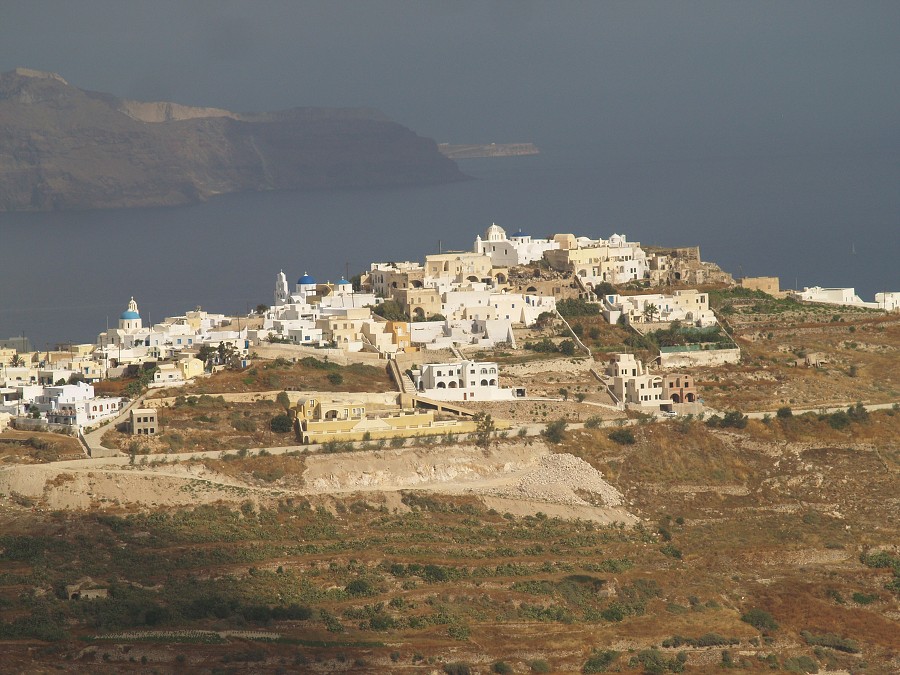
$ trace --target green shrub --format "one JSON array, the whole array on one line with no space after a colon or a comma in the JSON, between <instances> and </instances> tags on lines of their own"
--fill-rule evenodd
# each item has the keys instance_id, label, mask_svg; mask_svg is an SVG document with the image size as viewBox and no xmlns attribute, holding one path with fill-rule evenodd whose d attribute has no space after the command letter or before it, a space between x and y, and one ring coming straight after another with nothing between
<instances>
[{"instance_id":1,"label":"green shrub","mask_svg":"<svg viewBox=\"0 0 900 675\"><path fill-rule=\"evenodd\" d=\"M514 672L513 668L508 664L502 661L496 661L492 666L491 671L500 675L509 675Z\"/></svg>"},{"instance_id":2,"label":"green shrub","mask_svg":"<svg viewBox=\"0 0 900 675\"><path fill-rule=\"evenodd\" d=\"M783 406L778 409L776 413L776 417L780 419L786 419L792 417L793 415L792 409L788 406Z\"/></svg>"},{"instance_id":3,"label":"green shrub","mask_svg":"<svg viewBox=\"0 0 900 675\"><path fill-rule=\"evenodd\" d=\"M542 433L543 438L548 442L554 444L559 444L565 439L565 430L567 426L567 420L561 419L550 423L548 423Z\"/></svg>"},{"instance_id":4,"label":"green shrub","mask_svg":"<svg viewBox=\"0 0 900 675\"><path fill-rule=\"evenodd\" d=\"M854 654L859 653L859 649L855 641L833 634L828 634L816 635L806 631L801 631L801 636L808 645L815 646L829 647L836 650Z\"/></svg>"},{"instance_id":5,"label":"green shrub","mask_svg":"<svg viewBox=\"0 0 900 675\"><path fill-rule=\"evenodd\" d=\"M583 299L579 298L572 298L570 299L562 299L557 302L557 310L563 317L586 316L591 316L600 314L600 305L597 303L590 303Z\"/></svg>"},{"instance_id":6,"label":"green shrub","mask_svg":"<svg viewBox=\"0 0 900 675\"><path fill-rule=\"evenodd\" d=\"M677 559L682 559L682 554L681 550L674 546L673 544L669 543L662 547L661 547L660 551L665 555Z\"/></svg>"},{"instance_id":7,"label":"green shrub","mask_svg":"<svg viewBox=\"0 0 900 675\"><path fill-rule=\"evenodd\" d=\"M847 411L847 414L850 420L856 422L864 422L868 421L869 413L861 402L857 402L855 406L850 406Z\"/></svg>"},{"instance_id":8,"label":"green shrub","mask_svg":"<svg viewBox=\"0 0 900 675\"><path fill-rule=\"evenodd\" d=\"M445 664L443 667L444 672L448 675L471 675L471 668L467 664L460 662L455 662L453 663Z\"/></svg>"},{"instance_id":9,"label":"green shrub","mask_svg":"<svg viewBox=\"0 0 900 675\"><path fill-rule=\"evenodd\" d=\"M838 411L828 416L828 423L831 428L838 430L842 430L849 426L851 422L850 418L846 412L842 411Z\"/></svg>"},{"instance_id":10,"label":"green shrub","mask_svg":"<svg viewBox=\"0 0 900 675\"><path fill-rule=\"evenodd\" d=\"M530 662L529 665L533 673L551 673L551 668L549 664L546 660L542 659L535 659Z\"/></svg>"},{"instance_id":11,"label":"green shrub","mask_svg":"<svg viewBox=\"0 0 900 675\"><path fill-rule=\"evenodd\" d=\"M726 413L721 419L718 415L714 415L707 420L706 425L712 428L733 428L742 429L747 426L748 418L739 411L731 411Z\"/></svg>"},{"instance_id":12,"label":"green shrub","mask_svg":"<svg viewBox=\"0 0 900 675\"><path fill-rule=\"evenodd\" d=\"M763 631L774 631L778 629L778 625L770 613L764 610L757 608L752 608L740 617L742 621L749 624L758 630Z\"/></svg>"},{"instance_id":13,"label":"green shrub","mask_svg":"<svg viewBox=\"0 0 900 675\"><path fill-rule=\"evenodd\" d=\"M540 341L532 343L533 342L526 342L524 346L526 349L540 353L555 353L559 351L557 345L551 341L548 337L544 337Z\"/></svg>"},{"instance_id":14,"label":"green shrub","mask_svg":"<svg viewBox=\"0 0 900 675\"><path fill-rule=\"evenodd\" d=\"M621 428L623 429L616 429L608 435L609 439L620 445L631 445L637 442L633 433L630 429Z\"/></svg>"},{"instance_id":15,"label":"green shrub","mask_svg":"<svg viewBox=\"0 0 900 675\"><path fill-rule=\"evenodd\" d=\"M582 667L582 673L588 674L606 672L609 667L619 658L619 652L611 650L595 650Z\"/></svg>"},{"instance_id":16,"label":"green shrub","mask_svg":"<svg viewBox=\"0 0 900 675\"><path fill-rule=\"evenodd\" d=\"M796 656L784 660L783 664L783 669L789 672L818 673L818 666L812 658L806 655Z\"/></svg>"},{"instance_id":17,"label":"green shrub","mask_svg":"<svg viewBox=\"0 0 900 675\"><path fill-rule=\"evenodd\" d=\"M337 386L342 384L344 380L343 376L340 373L334 372L327 376L328 381L334 386Z\"/></svg>"},{"instance_id":18,"label":"green shrub","mask_svg":"<svg viewBox=\"0 0 900 675\"><path fill-rule=\"evenodd\" d=\"M597 415L589 417L584 423L584 427L589 429L600 428L604 420L601 416Z\"/></svg>"},{"instance_id":19,"label":"green shrub","mask_svg":"<svg viewBox=\"0 0 900 675\"><path fill-rule=\"evenodd\" d=\"M348 584L345 589L348 594L354 596L358 596L371 595L376 592L371 583L365 579L355 579Z\"/></svg>"},{"instance_id":20,"label":"green shrub","mask_svg":"<svg viewBox=\"0 0 900 675\"><path fill-rule=\"evenodd\" d=\"M256 424L252 419L242 418L232 418L232 425L235 430L248 433L256 431Z\"/></svg>"},{"instance_id":21,"label":"green shrub","mask_svg":"<svg viewBox=\"0 0 900 675\"><path fill-rule=\"evenodd\" d=\"M290 415L286 414L280 414L273 417L270 422L270 427L273 432L278 433L288 433L292 431L293 427L293 421Z\"/></svg>"}]
</instances>

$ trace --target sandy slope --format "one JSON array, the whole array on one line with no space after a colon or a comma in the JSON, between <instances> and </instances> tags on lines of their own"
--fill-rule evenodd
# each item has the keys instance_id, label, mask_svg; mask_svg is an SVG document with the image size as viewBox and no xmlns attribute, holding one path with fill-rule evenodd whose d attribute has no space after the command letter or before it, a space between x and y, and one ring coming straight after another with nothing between
<instances>
[{"instance_id":1,"label":"sandy slope","mask_svg":"<svg viewBox=\"0 0 900 675\"><path fill-rule=\"evenodd\" d=\"M286 496L322 496L359 493L378 493L414 490L481 497L490 507L519 514L541 512L561 517L590 519L600 522L634 522L635 518L623 508L623 496L587 463L569 454L553 454L543 443L533 442L528 445L511 443L485 450L469 446L398 449L306 456L301 488L277 482L263 485L249 478L245 481L218 473L196 463L124 466L118 461L97 462L85 467L85 462L11 466L0 469L0 495L16 494L34 500L38 508L75 509L133 505L143 507L186 505L247 499L264 502Z\"/></svg>"}]
</instances>

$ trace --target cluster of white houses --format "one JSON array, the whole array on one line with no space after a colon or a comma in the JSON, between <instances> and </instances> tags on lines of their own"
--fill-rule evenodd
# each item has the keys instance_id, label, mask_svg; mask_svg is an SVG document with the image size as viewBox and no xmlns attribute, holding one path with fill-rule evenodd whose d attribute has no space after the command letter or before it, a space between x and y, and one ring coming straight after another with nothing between
<instances>
[{"instance_id":1,"label":"cluster of white houses","mask_svg":"<svg viewBox=\"0 0 900 675\"><path fill-rule=\"evenodd\" d=\"M250 345L247 328L231 329L231 320L223 315L214 315L198 310L145 327L135 300L131 298L116 327L99 334L96 344L71 345L67 350L21 354L11 349L0 350L0 416L20 418L16 425L30 428L43 422L50 428L67 427L74 430L96 426L117 416L125 403L124 397L96 395L92 384L104 379L123 375L129 367L155 367L153 386L165 387L178 386L204 373L205 365L197 356L201 346L207 345L214 355L209 360L215 363L222 353L244 365Z\"/></svg>"},{"instance_id":2,"label":"cluster of white houses","mask_svg":"<svg viewBox=\"0 0 900 675\"><path fill-rule=\"evenodd\" d=\"M125 402L124 397L112 396L96 396L92 385L82 382L72 384L46 385L35 384L4 386L0 389L0 415L31 420L31 426L43 423L57 427L66 427L77 429L95 426L115 418L121 410ZM30 426L24 422L19 426Z\"/></svg>"},{"instance_id":3,"label":"cluster of white houses","mask_svg":"<svg viewBox=\"0 0 900 675\"><path fill-rule=\"evenodd\" d=\"M423 262L373 262L355 285L342 277L337 283L319 283L305 272L291 288L283 271L276 276L273 305L257 317L233 317L196 310L146 326L132 297L116 326L99 334L95 344L73 345L64 350L41 353L0 345L0 427L11 415L74 428L90 427L117 415L123 406L123 398L96 396L91 384L124 374L130 368L155 367L152 386L176 387L223 365L246 366L252 349L266 342L373 352L389 357L399 353L473 346L490 348L502 343L516 348L514 328L533 325L544 314L556 314L556 298L573 293L597 304L609 323L622 322L641 332L676 322L699 329L712 329L717 323L705 292L687 289L668 293L639 291L673 282L693 284L734 280L711 263L701 262L698 247L666 249L645 247L617 233L604 240L562 233L539 239L519 230L511 236L494 223L474 243L472 250L426 255ZM504 400L524 396L524 390L501 387L497 364L461 359L453 363L425 363L411 374L417 396L448 402ZM650 373L632 354L616 354L604 373L607 389L618 405L648 408L697 404L697 394L691 375ZM811 288L794 294L798 300L894 311L900 310L900 293L878 293L874 303L863 302L852 288ZM740 351L714 345L661 348L658 365L665 369L701 363L712 365L738 360ZM376 421L350 408L356 431L400 426L411 429L419 425L408 418ZM779 294L777 278L742 279L742 285ZM321 405L310 404L301 417L309 428L332 420L316 419ZM132 423L144 433L156 433L156 421L144 411ZM540 270L515 268L534 263L554 271L549 282ZM635 294L609 293L609 285L630 285Z\"/></svg>"},{"instance_id":4,"label":"cluster of white houses","mask_svg":"<svg viewBox=\"0 0 900 675\"><path fill-rule=\"evenodd\" d=\"M709 299L708 294L691 289L675 291L671 294L643 294L626 296L615 294L606 295L601 299L603 317L610 323L615 323L622 319L628 327L637 324L671 323L677 321L687 326L710 327L718 324L715 314L709 307Z\"/></svg>"},{"instance_id":5,"label":"cluster of white houses","mask_svg":"<svg viewBox=\"0 0 900 675\"><path fill-rule=\"evenodd\" d=\"M874 302L863 301L856 293L854 288L826 288L815 286L813 287L805 287L803 291L797 291L792 294L796 299L802 301L846 306L881 310L890 312L900 310L900 292L888 292L876 293Z\"/></svg>"},{"instance_id":6,"label":"cluster of white houses","mask_svg":"<svg viewBox=\"0 0 900 675\"><path fill-rule=\"evenodd\" d=\"M309 346L337 346L347 351L376 351L382 353L472 345L491 347L499 343L514 343L512 327L533 325L542 314L556 312L556 296L538 283L515 289L510 282L510 268L541 261L557 272L574 276L588 293L601 283L620 284L631 282L658 284L704 274L698 248L676 249L648 254L638 242L629 242L624 235L614 234L608 239L593 239L565 233L539 239L520 231L509 237L501 227L493 223L475 242L472 251L449 252L425 256L424 262L375 262L360 279L357 288L343 278L336 283L320 283L305 273L291 290L283 270L276 277L273 307L269 310L261 330L249 333L250 339L272 339ZM645 302L661 308L659 318L664 321L681 320L703 327L715 323L704 295L689 298L686 292L675 296L657 296ZM633 301L608 295L609 310L636 319L644 308L624 306ZM373 308L389 300L398 313L409 317L413 322L383 320Z\"/></svg>"}]
</instances>

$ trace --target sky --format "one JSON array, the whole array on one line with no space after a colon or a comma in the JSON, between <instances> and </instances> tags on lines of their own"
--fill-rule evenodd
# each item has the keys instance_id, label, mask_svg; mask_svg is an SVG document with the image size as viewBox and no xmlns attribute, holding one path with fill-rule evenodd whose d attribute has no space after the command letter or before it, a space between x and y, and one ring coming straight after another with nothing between
<instances>
[{"instance_id":1,"label":"sky","mask_svg":"<svg viewBox=\"0 0 900 675\"><path fill-rule=\"evenodd\" d=\"M0 6L0 71L22 66L57 72L75 86L143 100L165 100L244 111L274 110L298 106L360 106L377 108L423 135L456 143L532 141L544 146L598 144L611 153L716 154L900 149L900 2L767 1L537 2L532 0L413 2L402 1L184 0L4 0Z\"/></svg>"}]
</instances>

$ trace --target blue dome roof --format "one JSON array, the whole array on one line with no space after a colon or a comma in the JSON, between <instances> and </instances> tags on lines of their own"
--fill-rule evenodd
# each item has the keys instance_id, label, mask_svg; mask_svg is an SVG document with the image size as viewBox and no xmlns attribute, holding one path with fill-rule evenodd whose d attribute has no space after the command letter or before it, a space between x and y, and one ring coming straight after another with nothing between
<instances>
[{"instance_id":1,"label":"blue dome roof","mask_svg":"<svg viewBox=\"0 0 900 675\"><path fill-rule=\"evenodd\" d=\"M513 237L517 238L530 237L530 235L525 233L520 229L520 230L516 232L513 236Z\"/></svg>"},{"instance_id":2,"label":"blue dome roof","mask_svg":"<svg viewBox=\"0 0 900 675\"><path fill-rule=\"evenodd\" d=\"M297 284L300 285L314 284L316 283L314 278L307 274L304 274L299 280L298 278Z\"/></svg>"},{"instance_id":3,"label":"blue dome roof","mask_svg":"<svg viewBox=\"0 0 900 675\"><path fill-rule=\"evenodd\" d=\"M131 320L140 319L140 315L134 311L127 310L121 314L120 319L123 320Z\"/></svg>"},{"instance_id":4,"label":"blue dome roof","mask_svg":"<svg viewBox=\"0 0 900 675\"><path fill-rule=\"evenodd\" d=\"M338 283L339 286L349 285L353 285L348 281L342 277L340 281Z\"/></svg>"}]
</instances>

